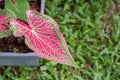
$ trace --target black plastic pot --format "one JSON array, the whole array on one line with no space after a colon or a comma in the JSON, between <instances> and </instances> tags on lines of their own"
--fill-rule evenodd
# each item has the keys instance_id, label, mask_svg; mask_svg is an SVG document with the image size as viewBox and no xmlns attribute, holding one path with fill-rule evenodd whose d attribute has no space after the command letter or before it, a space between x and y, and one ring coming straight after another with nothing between
<instances>
[{"instance_id":1,"label":"black plastic pot","mask_svg":"<svg viewBox=\"0 0 120 80\"><path fill-rule=\"evenodd\" d=\"M39 59L41 58L39 58L33 53L18 53L20 54L16 53L4 52L0 52L0 66L38 66L39 64ZM40 3L40 12L43 13L44 13L45 0L41 0Z\"/></svg>"}]
</instances>

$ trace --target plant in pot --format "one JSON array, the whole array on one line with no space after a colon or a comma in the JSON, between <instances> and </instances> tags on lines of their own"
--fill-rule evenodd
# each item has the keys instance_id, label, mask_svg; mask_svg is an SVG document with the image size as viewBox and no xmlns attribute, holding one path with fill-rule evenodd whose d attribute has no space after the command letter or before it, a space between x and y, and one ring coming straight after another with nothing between
<instances>
[{"instance_id":1,"label":"plant in pot","mask_svg":"<svg viewBox=\"0 0 120 80\"><path fill-rule=\"evenodd\" d=\"M0 13L0 35L2 35L1 38L7 37L12 35L15 37L24 37L25 39L25 43L38 57L42 58L55 62L62 64L68 65L71 66L77 67L77 66L72 57L65 40L62 34L59 29L58 25L51 17L44 14L40 13L33 9L29 9L29 6L27 1L25 0L19 1L21 0L5 0L5 9L1 10Z\"/></svg>"}]
</instances>

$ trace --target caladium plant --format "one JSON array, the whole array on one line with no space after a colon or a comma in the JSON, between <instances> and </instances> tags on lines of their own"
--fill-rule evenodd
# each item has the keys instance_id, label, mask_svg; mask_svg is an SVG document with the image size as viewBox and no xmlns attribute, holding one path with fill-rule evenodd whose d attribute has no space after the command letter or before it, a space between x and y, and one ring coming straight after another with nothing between
<instances>
[{"instance_id":1,"label":"caladium plant","mask_svg":"<svg viewBox=\"0 0 120 80\"><path fill-rule=\"evenodd\" d=\"M16 37L20 37L24 36L25 38L25 43L29 48L33 50L36 55L41 58L42 58L55 62L62 64L68 65L76 67L78 66L76 64L72 57L65 40L61 32L60 31L59 27L56 21L54 21L51 17L44 14L42 14L34 10L29 10L31 9L27 10L26 11L26 15L27 21L23 19L22 21L19 17L17 18L11 18L9 24L10 24L10 28L9 28L14 36Z\"/></svg>"},{"instance_id":2,"label":"caladium plant","mask_svg":"<svg viewBox=\"0 0 120 80\"><path fill-rule=\"evenodd\" d=\"M0 38L7 37L10 35L11 35L11 33L9 29L8 22L9 18L4 16L5 15L0 15Z\"/></svg>"},{"instance_id":3,"label":"caladium plant","mask_svg":"<svg viewBox=\"0 0 120 80\"><path fill-rule=\"evenodd\" d=\"M6 22L4 22L4 16L2 15L0 15L0 33L5 32L5 26L4 25L8 23Z\"/></svg>"}]
</instances>

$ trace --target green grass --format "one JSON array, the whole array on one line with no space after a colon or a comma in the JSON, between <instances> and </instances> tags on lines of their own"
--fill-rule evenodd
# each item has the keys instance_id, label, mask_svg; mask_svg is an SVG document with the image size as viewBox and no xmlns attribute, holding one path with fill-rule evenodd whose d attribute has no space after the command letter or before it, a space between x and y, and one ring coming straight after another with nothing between
<instances>
[{"instance_id":1,"label":"green grass","mask_svg":"<svg viewBox=\"0 0 120 80\"><path fill-rule=\"evenodd\" d=\"M0 80L120 80L120 11L116 9L116 7L120 2L117 0L66 0L46 0L46 5L45 10L46 14L47 14L55 19L58 23L61 31L65 37L66 40L69 46L69 48L76 62L80 67L80 69L75 68L63 65L62 65L41 59L40 62L40 66L38 67L0 67ZM113 11L113 13L112 14L109 10Z\"/></svg>"}]
</instances>

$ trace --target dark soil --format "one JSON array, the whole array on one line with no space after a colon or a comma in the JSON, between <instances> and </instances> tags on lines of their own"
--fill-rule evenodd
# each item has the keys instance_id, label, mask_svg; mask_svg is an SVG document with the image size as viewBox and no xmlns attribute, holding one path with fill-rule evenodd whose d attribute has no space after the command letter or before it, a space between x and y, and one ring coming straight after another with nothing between
<instances>
[{"instance_id":1,"label":"dark soil","mask_svg":"<svg viewBox=\"0 0 120 80\"><path fill-rule=\"evenodd\" d=\"M36 9L34 10L40 11L40 5L41 1L40 3L41 0L28 0L29 2L30 8L32 9Z\"/></svg>"},{"instance_id":2,"label":"dark soil","mask_svg":"<svg viewBox=\"0 0 120 80\"><path fill-rule=\"evenodd\" d=\"M24 41L24 37L18 38L19 37L10 36L5 38L0 39L0 52L14 52L21 53L32 52L32 50L31 50L25 45Z\"/></svg>"}]
</instances>

